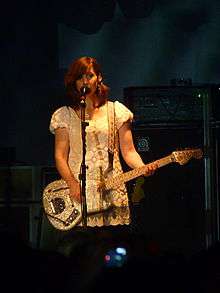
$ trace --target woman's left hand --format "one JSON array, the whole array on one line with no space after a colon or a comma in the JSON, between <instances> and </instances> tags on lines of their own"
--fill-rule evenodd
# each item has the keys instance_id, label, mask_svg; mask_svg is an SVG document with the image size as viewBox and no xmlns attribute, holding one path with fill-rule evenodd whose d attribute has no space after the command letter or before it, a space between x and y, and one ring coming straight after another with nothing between
<instances>
[{"instance_id":1,"label":"woman's left hand","mask_svg":"<svg viewBox=\"0 0 220 293\"><path fill-rule=\"evenodd\" d=\"M146 171L144 175L146 177L153 175L158 167L159 166L155 163L151 163L153 164L148 164L146 167Z\"/></svg>"}]
</instances>

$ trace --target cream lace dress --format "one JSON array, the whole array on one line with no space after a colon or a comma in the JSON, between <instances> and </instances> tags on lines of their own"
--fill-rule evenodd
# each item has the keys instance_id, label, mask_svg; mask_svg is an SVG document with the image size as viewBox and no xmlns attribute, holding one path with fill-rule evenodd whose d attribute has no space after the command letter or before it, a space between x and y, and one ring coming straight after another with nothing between
<instances>
[{"instance_id":1,"label":"cream lace dress","mask_svg":"<svg viewBox=\"0 0 220 293\"><path fill-rule=\"evenodd\" d=\"M118 189L113 189L104 197L98 192L97 187L103 172L109 167L108 146L108 117L106 115L97 119L88 120L89 124L86 128L86 164L88 167L86 175L86 192L87 212L103 208L103 200L113 203L114 208L106 212L96 214L88 217L87 221L87 225L92 227L96 226L121 225L130 223L130 216L127 191L125 186L123 183ZM82 158L81 124L80 119L76 113L71 107L63 106L55 111L52 116L50 126L50 131L54 134L54 129L61 127L67 128L69 134L70 148L68 163L75 178L78 180ZM133 119L133 114L128 108L118 101L115 101L115 117L117 131L121 127L123 123ZM114 155L113 169L109 176L114 176L122 173L122 168L119 159L119 154L117 150ZM107 112L107 103L101 107L106 107L106 114Z\"/></svg>"}]
</instances>

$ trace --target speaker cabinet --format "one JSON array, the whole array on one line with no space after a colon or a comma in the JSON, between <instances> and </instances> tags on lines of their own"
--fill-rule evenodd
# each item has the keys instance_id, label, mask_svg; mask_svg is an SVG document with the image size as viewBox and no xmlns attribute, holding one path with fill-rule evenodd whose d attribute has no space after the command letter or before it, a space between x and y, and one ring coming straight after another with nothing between
<instances>
[{"instance_id":1,"label":"speaker cabinet","mask_svg":"<svg viewBox=\"0 0 220 293\"><path fill-rule=\"evenodd\" d=\"M22 241L27 242L29 241L30 233L30 229L29 225L30 219L30 212L28 206L15 206L8 208L2 205L0 207L0 221L1 229L5 229L12 232L18 236Z\"/></svg>"},{"instance_id":2,"label":"speaker cabinet","mask_svg":"<svg viewBox=\"0 0 220 293\"><path fill-rule=\"evenodd\" d=\"M132 223L134 231L145 234L149 238L157 242L164 249L172 249L188 253L195 251L204 247L205 243L205 234L204 227L205 223L204 212L204 203L205 199L204 188L204 161L192 159L184 165L180 165L176 163L169 164L157 170L153 176L138 178L128 185L129 194L132 208ZM202 129L189 126L184 128L168 127L166 125L163 127L142 127L133 129L133 135L136 148L145 163L148 163L166 156L179 149L190 148L197 148L202 146L203 138L203 134Z\"/></svg>"}]
</instances>

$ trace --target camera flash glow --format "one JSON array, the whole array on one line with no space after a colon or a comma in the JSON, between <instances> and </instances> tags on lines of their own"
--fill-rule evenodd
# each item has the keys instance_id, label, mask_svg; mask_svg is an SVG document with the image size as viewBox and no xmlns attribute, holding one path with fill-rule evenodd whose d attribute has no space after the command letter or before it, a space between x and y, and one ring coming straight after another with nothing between
<instances>
[{"instance_id":1,"label":"camera flash glow","mask_svg":"<svg viewBox=\"0 0 220 293\"><path fill-rule=\"evenodd\" d=\"M122 247L117 247L116 249L116 253L123 255L126 255L127 253L126 249Z\"/></svg>"}]
</instances>

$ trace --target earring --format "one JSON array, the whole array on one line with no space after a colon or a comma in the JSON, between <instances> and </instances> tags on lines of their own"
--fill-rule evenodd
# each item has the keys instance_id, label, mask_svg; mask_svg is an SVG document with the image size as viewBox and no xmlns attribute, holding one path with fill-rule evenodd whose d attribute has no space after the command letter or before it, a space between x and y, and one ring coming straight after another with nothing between
<instances>
[{"instance_id":1,"label":"earring","mask_svg":"<svg viewBox=\"0 0 220 293\"><path fill-rule=\"evenodd\" d=\"M101 91L102 81L100 81L99 83L98 81L97 88L97 94L100 95L101 95Z\"/></svg>"}]
</instances>

